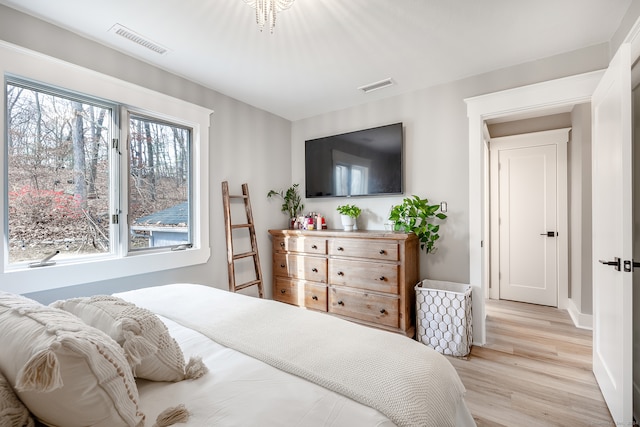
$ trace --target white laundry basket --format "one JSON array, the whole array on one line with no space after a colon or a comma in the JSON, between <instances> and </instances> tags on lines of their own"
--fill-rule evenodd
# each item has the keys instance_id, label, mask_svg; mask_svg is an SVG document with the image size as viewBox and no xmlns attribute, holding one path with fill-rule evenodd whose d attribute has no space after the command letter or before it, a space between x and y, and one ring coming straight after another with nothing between
<instances>
[{"instance_id":1,"label":"white laundry basket","mask_svg":"<svg viewBox=\"0 0 640 427\"><path fill-rule=\"evenodd\" d=\"M455 356L466 356L470 351L472 340L472 293L470 285L450 282L430 280L424 279L415 286L416 296L416 323L417 327L416 338L419 341L443 354Z\"/></svg>"}]
</instances>

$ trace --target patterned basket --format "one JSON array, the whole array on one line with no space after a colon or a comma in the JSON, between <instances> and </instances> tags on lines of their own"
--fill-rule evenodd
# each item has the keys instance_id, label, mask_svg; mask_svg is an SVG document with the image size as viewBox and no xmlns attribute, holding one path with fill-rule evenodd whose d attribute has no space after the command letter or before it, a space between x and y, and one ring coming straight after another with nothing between
<instances>
[{"instance_id":1,"label":"patterned basket","mask_svg":"<svg viewBox=\"0 0 640 427\"><path fill-rule=\"evenodd\" d=\"M470 285L449 282L429 280L424 280L415 285L416 295L416 308L417 340L443 354L455 356L466 356L470 351L472 340L472 293Z\"/></svg>"}]
</instances>

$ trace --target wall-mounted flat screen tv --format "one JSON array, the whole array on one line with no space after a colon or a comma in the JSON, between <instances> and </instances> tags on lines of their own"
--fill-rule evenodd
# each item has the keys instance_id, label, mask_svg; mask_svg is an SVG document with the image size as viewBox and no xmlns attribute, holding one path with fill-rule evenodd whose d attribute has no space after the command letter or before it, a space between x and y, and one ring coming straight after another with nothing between
<instances>
[{"instance_id":1,"label":"wall-mounted flat screen tv","mask_svg":"<svg viewBox=\"0 0 640 427\"><path fill-rule=\"evenodd\" d=\"M388 125L320 138L305 141L305 193L307 198L390 195L403 193L403 147L404 143L402 122Z\"/></svg>"}]
</instances>

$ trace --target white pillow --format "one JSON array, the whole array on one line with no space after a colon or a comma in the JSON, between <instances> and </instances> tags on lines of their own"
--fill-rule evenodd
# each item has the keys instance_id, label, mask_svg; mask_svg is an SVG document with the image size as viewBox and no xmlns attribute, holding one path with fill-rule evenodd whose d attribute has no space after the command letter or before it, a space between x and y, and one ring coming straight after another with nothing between
<instances>
[{"instance_id":1,"label":"white pillow","mask_svg":"<svg viewBox=\"0 0 640 427\"><path fill-rule=\"evenodd\" d=\"M43 305L21 296L0 292L0 340L2 347L0 354L0 368L20 399L41 422L48 425L69 427L82 426L110 427L123 426L143 426L145 417L138 409L138 393L136 385L122 348L106 334L86 324L70 313Z\"/></svg>"},{"instance_id":2,"label":"white pillow","mask_svg":"<svg viewBox=\"0 0 640 427\"><path fill-rule=\"evenodd\" d=\"M208 371L200 358L193 358L185 365L184 355L177 342L171 337L165 324L153 313L147 309L139 307L118 297L106 295L77 298L53 302L51 306L65 310L77 316L89 325L99 329L107 334L122 346L135 377L156 381L177 381L198 378Z\"/></svg>"},{"instance_id":3,"label":"white pillow","mask_svg":"<svg viewBox=\"0 0 640 427\"><path fill-rule=\"evenodd\" d=\"M0 372L0 426L5 427L34 427L34 421L28 410L15 394L11 386Z\"/></svg>"}]
</instances>

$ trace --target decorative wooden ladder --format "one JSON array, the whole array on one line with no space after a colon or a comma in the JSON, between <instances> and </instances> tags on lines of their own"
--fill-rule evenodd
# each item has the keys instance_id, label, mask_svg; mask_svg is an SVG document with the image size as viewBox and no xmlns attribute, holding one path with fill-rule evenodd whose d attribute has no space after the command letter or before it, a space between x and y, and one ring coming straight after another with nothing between
<instances>
[{"instance_id":1,"label":"decorative wooden ladder","mask_svg":"<svg viewBox=\"0 0 640 427\"><path fill-rule=\"evenodd\" d=\"M248 184L242 184L242 195L229 195L228 181L222 181L222 192L225 223L229 286L229 290L234 292L254 286L258 286L258 296L263 299L263 282L255 230L249 195ZM235 261L252 256L254 265L256 279L240 284L236 284ZM237 229L248 229L251 247L251 251L240 253L234 253L233 240L233 231ZM247 219L247 223L243 224L232 224L231 207L231 199L242 199L244 204Z\"/></svg>"}]
</instances>

